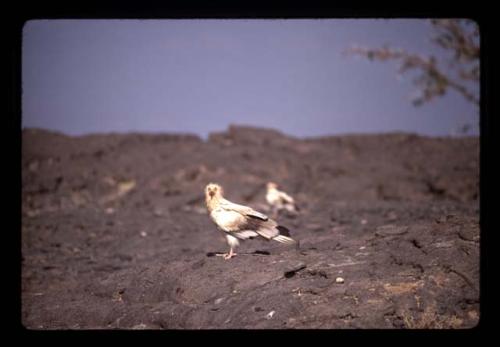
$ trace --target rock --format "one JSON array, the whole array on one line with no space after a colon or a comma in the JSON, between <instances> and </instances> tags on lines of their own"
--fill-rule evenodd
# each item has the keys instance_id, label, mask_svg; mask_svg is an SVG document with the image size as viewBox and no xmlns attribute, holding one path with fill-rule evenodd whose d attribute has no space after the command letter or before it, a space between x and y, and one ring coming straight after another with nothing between
<instances>
[{"instance_id":1,"label":"rock","mask_svg":"<svg viewBox=\"0 0 500 347\"><path fill-rule=\"evenodd\" d=\"M466 241L477 242L479 239L479 233L475 233L474 230L463 229L458 232L458 234L459 238Z\"/></svg>"},{"instance_id":2,"label":"rock","mask_svg":"<svg viewBox=\"0 0 500 347\"><path fill-rule=\"evenodd\" d=\"M30 171L35 172L38 170L39 166L39 162L35 160L36 161L31 162L28 167Z\"/></svg>"},{"instance_id":3,"label":"rock","mask_svg":"<svg viewBox=\"0 0 500 347\"><path fill-rule=\"evenodd\" d=\"M157 207L155 207L153 211L153 215L156 217L162 217L166 215L167 215L167 211L161 208Z\"/></svg>"},{"instance_id":4,"label":"rock","mask_svg":"<svg viewBox=\"0 0 500 347\"><path fill-rule=\"evenodd\" d=\"M349 231L350 227L346 226L335 226L333 227L332 227L331 231L334 233L342 233L348 231Z\"/></svg>"},{"instance_id":5,"label":"rock","mask_svg":"<svg viewBox=\"0 0 500 347\"><path fill-rule=\"evenodd\" d=\"M393 211L391 211L387 213L386 217L388 221L395 221L398 217L397 213Z\"/></svg>"},{"instance_id":6,"label":"rock","mask_svg":"<svg viewBox=\"0 0 500 347\"><path fill-rule=\"evenodd\" d=\"M142 330L147 329L147 325L143 323L136 325L131 328L134 330Z\"/></svg>"},{"instance_id":7,"label":"rock","mask_svg":"<svg viewBox=\"0 0 500 347\"><path fill-rule=\"evenodd\" d=\"M344 283L344 278L340 277L337 277L335 281L340 284Z\"/></svg>"},{"instance_id":8,"label":"rock","mask_svg":"<svg viewBox=\"0 0 500 347\"><path fill-rule=\"evenodd\" d=\"M447 248L455 246L453 241L443 241L441 242L436 242L434 245L434 247L439 248Z\"/></svg>"},{"instance_id":9,"label":"rock","mask_svg":"<svg viewBox=\"0 0 500 347\"><path fill-rule=\"evenodd\" d=\"M383 226L377 227L375 234L379 236L391 236L400 235L404 234L408 232L408 226L383 225L385 226Z\"/></svg>"},{"instance_id":10,"label":"rock","mask_svg":"<svg viewBox=\"0 0 500 347\"><path fill-rule=\"evenodd\" d=\"M315 232L323 230L323 226L321 224L317 223L310 223L306 225L306 228L312 231L316 231Z\"/></svg>"},{"instance_id":11,"label":"rock","mask_svg":"<svg viewBox=\"0 0 500 347\"><path fill-rule=\"evenodd\" d=\"M288 268L284 271L284 277L286 278L290 278L294 276L295 276L296 273L306 268L307 267L305 263L301 262Z\"/></svg>"}]
</instances>

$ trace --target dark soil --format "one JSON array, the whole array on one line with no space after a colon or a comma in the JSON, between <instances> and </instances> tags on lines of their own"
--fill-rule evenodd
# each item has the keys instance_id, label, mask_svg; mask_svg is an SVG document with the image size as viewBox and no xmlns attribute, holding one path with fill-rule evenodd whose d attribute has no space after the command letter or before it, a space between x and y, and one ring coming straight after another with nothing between
<instances>
[{"instance_id":1,"label":"dark soil","mask_svg":"<svg viewBox=\"0 0 500 347\"><path fill-rule=\"evenodd\" d=\"M408 134L357 135L304 139L291 138L273 130L231 126L227 132L212 134L207 141L191 135L108 134L73 137L37 129L24 129L22 137L22 324L29 329L116 329L353 328L470 328L479 322L479 138L431 138ZM214 254L229 251L226 243L209 218L204 205L203 189L209 181L223 185L226 198L266 213L265 183L272 179L299 201L300 215L281 214L278 219L300 243L300 248L261 240L244 241L236 257L227 261Z\"/></svg>"}]
</instances>

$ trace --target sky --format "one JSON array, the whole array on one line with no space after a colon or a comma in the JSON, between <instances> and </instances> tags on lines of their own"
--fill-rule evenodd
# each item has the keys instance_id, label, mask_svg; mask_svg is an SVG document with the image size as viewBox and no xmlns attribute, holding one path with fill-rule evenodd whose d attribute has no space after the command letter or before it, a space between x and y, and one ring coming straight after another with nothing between
<instances>
[{"instance_id":1,"label":"sky","mask_svg":"<svg viewBox=\"0 0 500 347\"><path fill-rule=\"evenodd\" d=\"M468 122L473 126L470 134L479 135L479 117L477 108L454 91L420 107L413 106L410 99L417 88L411 83L412 75L397 75L398 63L370 61L360 56L345 55L345 51L352 46L403 48L412 52L444 58L446 53L431 41L432 25L424 19L193 19L177 20L30 20L24 24L22 48L22 128L33 127L59 131L69 135L116 132L179 133L193 133L205 138L212 132L225 131L230 124L246 125L276 129L290 135L299 137L403 131L432 136L452 135L456 127Z\"/></svg>"}]
</instances>

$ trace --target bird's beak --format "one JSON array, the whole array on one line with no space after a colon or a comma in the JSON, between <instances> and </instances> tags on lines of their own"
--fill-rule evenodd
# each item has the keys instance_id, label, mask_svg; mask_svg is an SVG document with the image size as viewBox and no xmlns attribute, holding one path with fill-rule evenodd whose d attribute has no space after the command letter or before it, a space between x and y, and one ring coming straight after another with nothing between
<instances>
[{"instance_id":1,"label":"bird's beak","mask_svg":"<svg viewBox=\"0 0 500 347\"><path fill-rule=\"evenodd\" d=\"M215 193L214 191L209 191L209 196L212 197L216 194Z\"/></svg>"}]
</instances>

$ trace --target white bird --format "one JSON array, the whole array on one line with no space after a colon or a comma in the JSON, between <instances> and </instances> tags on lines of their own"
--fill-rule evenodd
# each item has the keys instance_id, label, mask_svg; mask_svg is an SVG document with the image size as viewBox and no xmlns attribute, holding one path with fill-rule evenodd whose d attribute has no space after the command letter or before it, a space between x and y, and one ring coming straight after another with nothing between
<instances>
[{"instance_id":1,"label":"white bird","mask_svg":"<svg viewBox=\"0 0 500 347\"><path fill-rule=\"evenodd\" d=\"M215 183L211 183L206 186L205 191L206 203L209 214L213 222L217 225L218 229L224 233L230 248L229 253L223 254L224 259L229 259L235 255L234 249L239 245L239 240L250 239L256 237L261 237L267 240L274 240L283 243L292 244L297 242L290 237L289 230L263 214L247 206L236 204L223 198L223 188Z\"/></svg>"},{"instance_id":2,"label":"white bird","mask_svg":"<svg viewBox=\"0 0 500 347\"><path fill-rule=\"evenodd\" d=\"M295 203L294 199L286 193L282 191L278 190L278 185L273 182L268 182L267 187L266 200L273 210L273 214L275 217L280 210L285 209L291 212L298 212L299 210Z\"/></svg>"}]
</instances>

